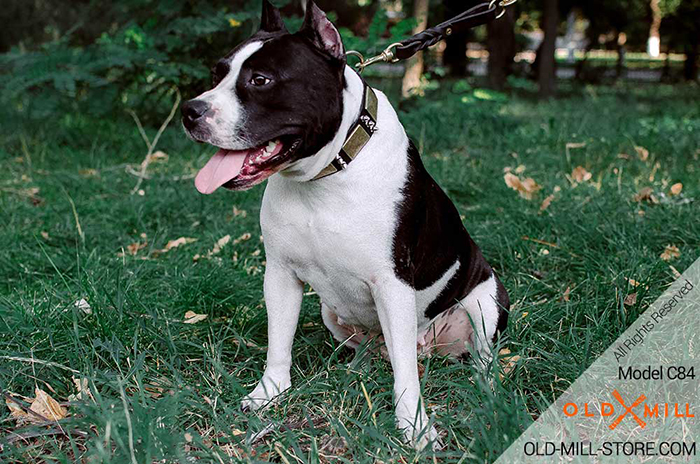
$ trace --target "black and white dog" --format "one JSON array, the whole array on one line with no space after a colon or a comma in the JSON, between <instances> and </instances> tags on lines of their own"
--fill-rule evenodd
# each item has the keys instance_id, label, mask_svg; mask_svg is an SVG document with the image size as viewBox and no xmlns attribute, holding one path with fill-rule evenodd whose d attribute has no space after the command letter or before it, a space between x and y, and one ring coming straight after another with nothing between
<instances>
[{"instance_id":1,"label":"black and white dog","mask_svg":"<svg viewBox=\"0 0 700 464\"><path fill-rule=\"evenodd\" d=\"M301 31L289 34L277 9L264 0L261 30L218 62L213 70L213 89L182 105L183 122L188 134L195 140L221 148L196 177L196 188L207 195L222 187L243 191L269 178L260 212L267 262L263 286L268 316L268 345L266 370L258 385L242 402L245 409L261 408L290 387L291 351L301 306L304 282L310 284L320 297L322 319L335 338L356 349L371 337L381 337L393 369L397 425L418 448L437 438L435 428L429 428L420 390L417 354L433 351L462 358L473 351L482 363L490 361L492 338L506 327L509 300L505 289L465 229L455 207L425 169L418 154L385 95L368 87L359 75L347 65L343 44L336 28L313 2L309 2Z\"/></svg>"}]
</instances>

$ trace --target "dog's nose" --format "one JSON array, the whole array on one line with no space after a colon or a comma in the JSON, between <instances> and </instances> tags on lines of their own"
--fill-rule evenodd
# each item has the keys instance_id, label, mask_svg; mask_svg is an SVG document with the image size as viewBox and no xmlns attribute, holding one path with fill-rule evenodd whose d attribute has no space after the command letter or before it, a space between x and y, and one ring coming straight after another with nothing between
<instances>
[{"instance_id":1,"label":"dog's nose","mask_svg":"<svg viewBox=\"0 0 700 464\"><path fill-rule=\"evenodd\" d=\"M204 101L200 100L190 100L183 104L181 109L183 117L185 123L192 123L196 121L202 117L210 108L210 104Z\"/></svg>"}]
</instances>

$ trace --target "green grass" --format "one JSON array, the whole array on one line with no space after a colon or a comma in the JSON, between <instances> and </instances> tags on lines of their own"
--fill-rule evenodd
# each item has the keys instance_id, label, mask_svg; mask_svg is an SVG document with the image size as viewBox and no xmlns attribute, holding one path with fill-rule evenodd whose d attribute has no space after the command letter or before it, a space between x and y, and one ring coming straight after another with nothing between
<instances>
[{"instance_id":1,"label":"green grass","mask_svg":"<svg viewBox=\"0 0 700 464\"><path fill-rule=\"evenodd\" d=\"M266 325L262 294L263 247L257 222L262 188L245 193L221 192L207 198L196 193L191 178L212 150L189 142L175 123L165 134L158 148L169 154L169 161L152 164L142 185L144 196L129 194L137 180L126 168L138 169L146 150L131 120L95 120L76 114L57 114L50 120L30 121L4 111L0 147L0 218L0 388L18 398L32 396L36 385L64 403L75 390L70 376L87 378L96 401L71 405L62 429L86 432L89 438L50 435L12 441L16 433L47 430L40 427L19 429L6 408L0 415L0 462L186 462L192 456L207 462L403 462L422 459L403 444L393 426L391 366L371 353L355 354L339 346L322 325L316 296L307 296L294 349L293 386L282 405L257 418L239 412L239 400L259 380L264 364ZM632 87L564 89L562 99L540 103L524 93L511 96L505 101L484 101L442 91L407 105L401 119L422 149L427 167L458 206L470 232L508 287L513 304L505 347L521 358L502 381L495 365L493 385L470 366L435 358L424 360L424 395L447 447L436 455L439 462L492 462L522 430L602 352L674 278L669 264L682 271L700 256L700 112L698 87ZM504 169L521 167L543 187L531 202L504 185ZM204 255L225 235L236 238L249 232L250 240L228 244L218 256L193 262L194 254ZM246 434L261 430L270 421L280 426L252 446L245 444ZM566 177L579 165L592 172L592 180L576 186ZM652 187L659 204L634 201L633 196L643 187ZM163 254L153 253L180 236L198 240ZM681 256L668 263L658 258L669 243L678 246ZM205 321L192 325L181 322L187 310L208 315ZM147 244L135 256L118 254L134 242ZM643 146L651 152L647 162L638 159L633 146ZM83 297L92 306L90 316L73 305ZM684 184L681 197L667 197L671 184ZM542 200L553 193L552 206L540 212ZM637 303L625 307L623 299L636 291ZM626 278L641 282L633 289Z\"/></svg>"}]
</instances>

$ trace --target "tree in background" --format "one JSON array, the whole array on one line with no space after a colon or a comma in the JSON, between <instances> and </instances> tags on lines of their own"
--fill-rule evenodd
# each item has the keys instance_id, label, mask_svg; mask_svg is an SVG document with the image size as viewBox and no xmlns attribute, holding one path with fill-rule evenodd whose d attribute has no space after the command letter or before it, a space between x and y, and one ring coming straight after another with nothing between
<instances>
[{"instance_id":1,"label":"tree in background","mask_svg":"<svg viewBox=\"0 0 700 464\"><path fill-rule=\"evenodd\" d=\"M618 57L616 77L621 77L625 68L625 62L626 48L630 46L635 47L642 47L646 41L649 30L648 23L649 13L648 9L649 5L648 0L619 0L612 2L605 0L572 0L568 5L580 12L589 22L586 34L588 43L584 59L578 68L579 77L584 75L588 52L594 48L601 47L618 51ZM601 38L605 39L602 43Z\"/></svg>"},{"instance_id":2,"label":"tree in background","mask_svg":"<svg viewBox=\"0 0 700 464\"><path fill-rule=\"evenodd\" d=\"M670 5L662 3L662 9L665 5L669 13L664 19L661 30L664 37L668 37L670 46L683 51L686 55L683 74L685 79L689 81L694 81L698 79L699 64L700 56L700 0L682 0L677 4L675 9Z\"/></svg>"},{"instance_id":3,"label":"tree in background","mask_svg":"<svg viewBox=\"0 0 700 464\"><path fill-rule=\"evenodd\" d=\"M650 0L650 7L652 14L652 20L650 28L647 49L647 53L652 57L657 58L660 54L660 45L661 41L660 36L660 30L662 19L662 13L660 5L661 0Z\"/></svg>"},{"instance_id":4,"label":"tree in background","mask_svg":"<svg viewBox=\"0 0 700 464\"><path fill-rule=\"evenodd\" d=\"M452 34L451 36L447 37L445 50L443 56L443 63L448 69L450 75L454 77L465 77L468 73L468 68L467 47L472 35L471 31L467 30ZM445 10L445 19L452 18L464 12L466 8L464 0L444 0Z\"/></svg>"},{"instance_id":5,"label":"tree in background","mask_svg":"<svg viewBox=\"0 0 700 464\"><path fill-rule=\"evenodd\" d=\"M488 24L487 27L487 47L489 52L488 69L488 76L489 86L493 89L498 90L502 90L505 86L507 78L512 72L512 67L516 53L516 38L515 31L516 9L510 6L501 18Z\"/></svg>"},{"instance_id":6,"label":"tree in background","mask_svg":"<svg viewBox=\"0 0 700 464\"><path fill-rule=\"evenodd\" d=\"M420 52L408 60L402 86L402 94L404 98L411 96L420 86L422 77L424 70L424 63L423 52ZM426 29L428 24L429 4L429 0L414 0L414 6L413 13L416 23L414 33L422 32Z\"/></svg>"},{"instance_id":7,"label":"tree in background","mask_svg":"<svg viewBox=\"0 0 700 464\"><path fill-rule=\"evenodd\" d=\"M538 66L537 71L540 98L551 98L556 92L556 62L555 58L556 46L556 41L560 19L559 0L544 0L543 14L541 27L544 34L544 38L537 55Z\"/></svg>"}]
</instances>

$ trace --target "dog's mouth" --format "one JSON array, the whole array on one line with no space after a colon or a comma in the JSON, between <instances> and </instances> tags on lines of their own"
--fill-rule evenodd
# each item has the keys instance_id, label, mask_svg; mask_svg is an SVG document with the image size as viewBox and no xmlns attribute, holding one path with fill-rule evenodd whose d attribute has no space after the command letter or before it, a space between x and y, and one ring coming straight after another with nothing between
<instances>
[{"instance_id":1,"label":"dog's mouth","mask_svg":"<svg viewBox=\"0 0 700 464\"><path fill-rule=\"evenodd\" d=\"M255 148L244 150L234 150L220 149L198 173L195 180L195 186L200 193L208 195L213 193L221 187L233 190L246 190L262 182L288 165L294 152L298 149L301 143L301 139L292 135L275 139Z\"/></svg>"}]
</instances>

